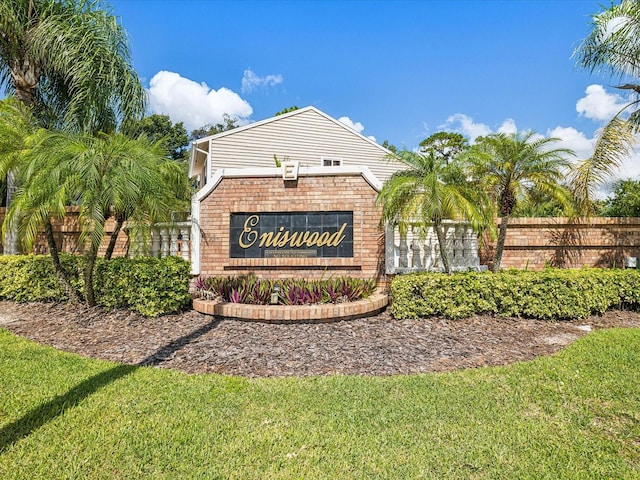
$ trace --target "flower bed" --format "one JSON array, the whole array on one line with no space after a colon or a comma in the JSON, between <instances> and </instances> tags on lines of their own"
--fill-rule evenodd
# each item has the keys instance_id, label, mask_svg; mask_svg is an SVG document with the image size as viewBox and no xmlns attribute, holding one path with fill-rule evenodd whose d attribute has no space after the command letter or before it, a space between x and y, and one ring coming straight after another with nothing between
<instances>
[{"instance_id":1,"label":"flower bed","mask_svg":"<svg viewBox=\"0 0 640 480\"><path fill-rule=\"evenodd\" d=\"M211 299L231 303L259 305L301 305L334 304L357 301L369 297L376 289L375 281L346 277L332 278L324 280L282 279L277 280L269 279L261 279L254 275L242 275L231 277L200 277L195 280L195 286L198 296L205 299Z\"/></svg>"}]
</instances>

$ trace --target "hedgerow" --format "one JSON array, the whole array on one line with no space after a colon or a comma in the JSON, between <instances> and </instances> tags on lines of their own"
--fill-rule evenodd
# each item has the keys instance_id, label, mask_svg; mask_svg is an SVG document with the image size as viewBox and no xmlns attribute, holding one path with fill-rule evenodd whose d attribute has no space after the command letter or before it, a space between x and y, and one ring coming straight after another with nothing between
<instances>
[{"instance_id":1,"label":"hedgerow","mask_svg":"<svg viewBox=\"0 0 640 480\"><path fill-rule=\"evenodd\" d=\"M147 316L158 316L187 308L191 300L189 292L190 268L189 263L177 257L167 257L162 259L145 257L136 259L118 258L109 261L101 260L97 262L94 282L97 304L110 309L126 308ZM21 302L65 302L69 300L58 284L48 255L20 255L16 256L0 256L0 299ZM83 290L83 277L81 273L84 265L84 257L60 254L61 263L80 297Z\"/></svg>"},{"instance_id":2,"label":"hedgerow","mask_svg":"<svg viewBox=\"0 0 640 480\"><path fill-rule=\"evenodd\" d=\"M457 273L450 275L438 273L420 273L397 276L391 281L392 312L394 317L402 319L440 315L451 318L461 318L479 314L486 314L543 319L579 319L594 314L601 314L612 308L638 310L640 306L640 272L636 270L604 269L548 269L539 272L511 270L498 273L482 272Z\"/></svg>"}]
</instances>

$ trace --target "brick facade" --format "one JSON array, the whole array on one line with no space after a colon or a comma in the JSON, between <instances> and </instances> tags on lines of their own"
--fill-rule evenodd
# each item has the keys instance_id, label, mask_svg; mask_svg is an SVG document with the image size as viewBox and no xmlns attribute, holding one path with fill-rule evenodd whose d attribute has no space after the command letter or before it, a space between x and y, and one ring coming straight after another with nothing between
<instances>
[{"instance_id":1,"label":"brick facade","mask_svg":"<svg viewBox=\"0 0 640 480\"><path fill-rule=\"evenodd\" d=\"M377 192L361 174L354 173L345 175L300 175L297 181L284 181L281 176L225 178L200 202L199 224L202 237L200 247L200 275L235 275L253 273L261 277L280 278L303 278L316 279L342 275L363 278L381 278L384 272L384 233L379 227L381 208L375 204ZM315 211L353 211L353 258L230 258L230 214L241 212L310 212Z\"/></svg>"},{"instance_id":2,"label":"brick facade","mask_svg":"<svg viewBox=\"0 0 640 480\"><path fill-rule=\"evenodd\" d=\"M81 254L85 252L84 246L80 241L81 229L79 225L79 207L67 207L67 212L66 216L62 221L54 220L52 224L55 240L60 251L75 254ZM128 237L125 231L121 231L119 235L113 255L114 257L125 256L128 250ZM47 254L49 251L46 239L43 232L37 238L34 244L32 251L26 253ZM105 230L106 234L99 251L100 256L104 255L109 242L109 237L115 226L113 219L108 219L105 225ZM0 227L4 220L5 212L5 208L0 208ZM2 251L1 236L0 234L0 252Z\"/></svg>"},{"instance_id":3,"label":"brick facade","mask_svg":"<svg viewBox=\"0 0 640 480\"><path fill-rule=\"evenodd\" d=\"M354 174L350 176L322 176L300 177L296 185L288 185L280 178L226 178L201 203L201 226L203 230L201 273L208 275L232 275L253 272L260 276L314 278L343 275L377 279L383 284L384 246L383 230L378 229L381 208L375 205L377 193L362 176ZM538 270L548 265L567 268L624 266L625 257L640 257L640 218L602 218L580 219L556 218L518 218L510 220L502 264L502 268L512 268ZM313 211L352 210L354 214L354 258L310 258L229 259L229 213L244 211ZM59 250L71 253L83 253L84 249L79 241L78 208L69 207L67 217L61 222L54 222L54 232ZM485 238L480 249L481 264L491 265L495 241ZM125 256L128 250L128 238L125 232L120 233L114 256ZM32 252L38 254L49 253L44 236L40 234ZM106 225L107 235L113 230L113 221L109 220ZM100 250L102 256L109 240L106 236ZM4 218L4 208L0 208L0 225Z\"/></svg>"},{"instance_id":4,"label":"brick facade","mask_svg":"<svg viewBox=\"0 0 640 480\"><path fill-rule=\"evenodd\" d=\"M640 218L598 218L580 219L558 218L516 218L509 220L507 235L501 266L507 268L539 270L548 265L562 268L605 267L623 266L625 257L640 257ZM480 254L482 264L490 264L493 257L495 242L485 238Z\"/></svg>"}]
</instances>

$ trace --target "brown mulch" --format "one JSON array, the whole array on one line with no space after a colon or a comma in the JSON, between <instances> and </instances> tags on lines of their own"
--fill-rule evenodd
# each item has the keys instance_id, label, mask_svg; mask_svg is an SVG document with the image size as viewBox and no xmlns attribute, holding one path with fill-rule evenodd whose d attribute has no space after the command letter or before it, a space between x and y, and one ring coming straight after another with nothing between
<instances>
[{"instance_id":1,"label":"brown mulch","mask_svg":"<svg viewBox=\"0 0 640 480\"><path fill-rule=\"evenodd\" d=\"M67 305L0 302L0 327L40 343L85 356L129 364L151 365L191 373L213 372L251 377L324 375L329 374L389 375L453 370L480 366L503 365L551 354L594 329L617 327L640 327L640 314L616 310L582 320L555 322L485 316L477 316L461 320L451 320L439 317L413 320L396 320L387 312L372 317L332 323L268 324L216 318L192 311L151 319L126 311L109 311Z\"/></svg>"}]
</instances>

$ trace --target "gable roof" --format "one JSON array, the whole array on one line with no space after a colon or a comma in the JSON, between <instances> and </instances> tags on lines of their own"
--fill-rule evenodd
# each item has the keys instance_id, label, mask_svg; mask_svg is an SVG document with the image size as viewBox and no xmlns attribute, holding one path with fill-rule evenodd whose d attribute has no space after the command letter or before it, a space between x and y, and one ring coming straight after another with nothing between
<instances>
[{"instance_id":1,"label":"gable roof","mask_svg":"<svg viewBox=\"0 0 640 480\"><path fill-rule=\"evenodd\" d=\"M362 139L374 146L380 149L382 154L386 155L393 153L377 143L349 126L332 117L313 106L308 106L293 111L271 117L260 121L254 122L249 124L196 140L192 143L194 144L207 142L255 128L274 122L278 122L297 115L303 114L307 112L312 111Z\"/></svg>"}]
</instances>

